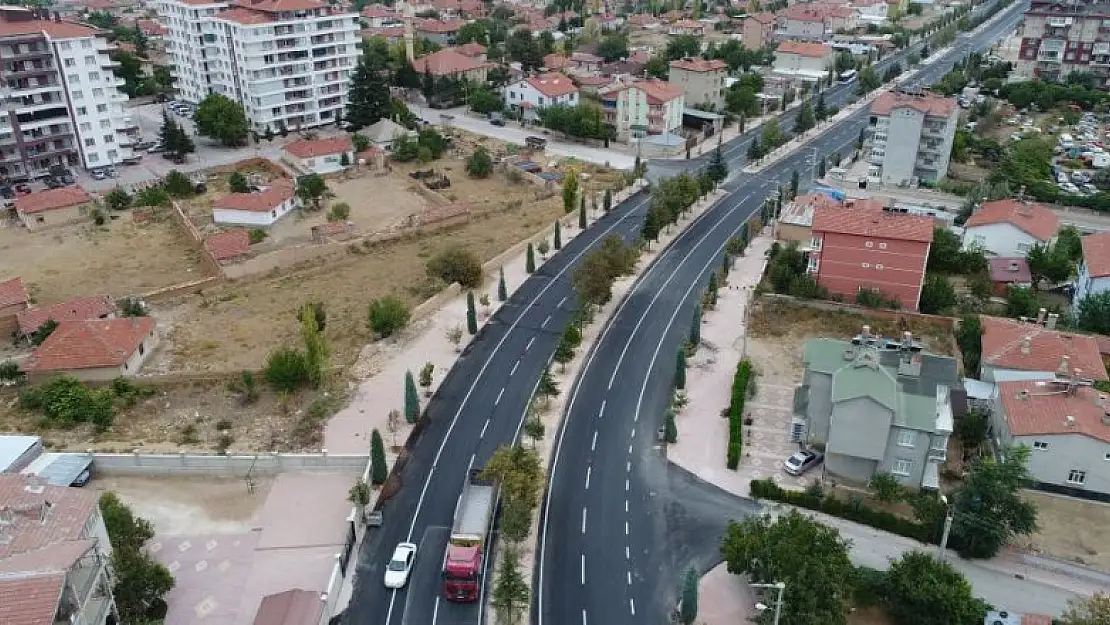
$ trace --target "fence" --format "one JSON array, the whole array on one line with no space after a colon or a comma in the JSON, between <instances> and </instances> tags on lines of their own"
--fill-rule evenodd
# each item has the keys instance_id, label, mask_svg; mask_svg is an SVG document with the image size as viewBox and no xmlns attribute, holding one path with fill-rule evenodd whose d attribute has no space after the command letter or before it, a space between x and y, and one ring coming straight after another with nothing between
<instances>
[{"instance_id":1,"label":"fence","mask_svg":"<svg viewBox=\"0 0 1110 625\"><path fill-rule=\"evenodd\" d=\"M330 455L325 451L321 453L289 454L278 453L256 454L231 454L227 455L186 453L170 454L146 454L137 452L129 454L119 454L88 452L96 472L103 475L140 476L171 476L245 477L249 475L274 475L287 471L339 471L357 473L363 472L368 462L368 455Z\"/></svg>"}]
</instances>

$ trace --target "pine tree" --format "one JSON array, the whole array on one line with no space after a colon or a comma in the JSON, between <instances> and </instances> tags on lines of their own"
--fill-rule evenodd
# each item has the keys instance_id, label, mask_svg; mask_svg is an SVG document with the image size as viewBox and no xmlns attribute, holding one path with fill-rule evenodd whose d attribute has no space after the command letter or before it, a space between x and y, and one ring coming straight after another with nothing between
<instances>
[{"instance_id":1,"label":"pine tree","mask_svg":"<svg viewBox=\"0 0 1110 625\"><path fill-rule=\"evenodd\" d=\"M535 253L533 243L529 242L526 251L526 272L530 274L534 273L535 269Z\"/></svg>"},{"instance_id":2,"label":"pine tree","mask_svg":"<svg viewBox=\"0 0 1110 625\"><path fill-rule=\"evenodd\" d=\"M612 207L612 202L613 198L611 189L606 189L603 199L603 208L605 212L609 212Z\"/></svg>"},{"instance_id":3,"label":"pine tree","mask_svg":"<svg viewBox=\"0 0 1110 625\"><path fill-rule=\"evenodd\" d=\"M392 106L389 84L388 72L378 62L368 55L363 55L358 64L350 82L348 96L349 100L344 117L353 129L357 130L372 125L381 119L389 116Z\"/></svg>"},{"instance_id":4,"label":"pine tree","mask_svg":"<svg viewBox=\"0 0 1110 625\"><path fill-rule=\"evenodd\" d=\"M587 216L584 204L579 211L579 228L584 230L587 226Z\"/></svg>"},{"instance_id":5,"label":"pine tree","mask_svg":"<svg viewBox=\"0 0 1110 625\"><path fill-rule=\"evenodd\" d=\"M760 143L759 137L753 137L748 149L747 154L749 160L759 160L763 155L762 147Z\"/></svg>"},{"instance_id":6,"label":"pine tree","mask_svg":"<svg viewBox=\"0 0 1110 625\"><path fill-rule=\"evenodd\" d=\"M826 158L821 158L818 163L818 178L823 178L826 173Z\"/></svg>"},{"instance_id":7,"label":"pine tree","mask_svg":"<svg viewBox=\"0 0 1110 625\"><path fill-rule=\"evenodd\" d=\"M503 268L501 266L500 271L497 295L498 293L498 300L502 302L506 301L508 297L507 290Z\"/></svg>"},{"instance_id":8,"label":"pine tree","mask_svg":"<svg viewBox=\"0 0 1110 625\"><path fill-rule=\"evenodd\" d=\"M712 156L707 169L709 175L715 183L720 184L728 177L728 167L724 160L721 143L719 142Z\"/></svg>"},{"instance_id":9,"label":"pine tree","mask_svg":"<svg viewBox=\"0 0 1110 625\"><path fill-rule=\"evenodd\" d=\"M678 434L675 419L675 414L673 410L668 409L665 415L664 430L664 440L668 443L676 443Z\"/></svg>"},{"instance_id":10,"label":"pine tree","mask_svg":"<svg viewBox=\"0 0 1110 625\"><path fill-rule=\"evenodd\" d=\"M828 110L825 101L824 95L822 92L819 96L816 104L814 108L814 115L818 121L824 121L828 116Z\"/></svg>"},{"instance_id":11,"label":"pine tree","mask_svg":"<svg viewBox=\"0 0 1110 625\"><path fill-rule=\"evenodd\" d=\"M738 126L738 132L742 134L745 132L746 121L746 117L744 115L740 115L737 122Z\"/></svg>"},{"instance_id":12,"label":"pine tree","mask_svg":"<svg viewBox=\"0 0 1110 625\"><path fill-rule=\"evenodd\" d=\"M695 304L693 313L692 324L690 329L689 340L690 344L696 348L700 343L701 336L700 333L700 328L702 320L702 308L700 304Z\"/></svg>"},{"instance_id":13,"label":"pine tree","mask_svg":"<svg viewBox=\"0 0 1110 625\"><path fill-rule=\"evenodd\" d=\"M586 198L584 193L583 193L580 198L580 210L585 211L586 207ZM569 210L566 212L570 212Z\"/></svg>"},{"instance_id":14,"label":"pine tree","mask_svg":"<svg viewBox=\"0 0 1110 625\"><path fill-rule=\"evenodd\" d=\"M419 397L413 374L407 370L405 378L405 386L404 409L406 421L411 424L416 422L419 417L420 407Z\"/></svg>"},{"instance_id":15,"label":"pine tree","mask_svg":"<svg viewBox=\"0 0 1110 625\"><path fill-rule=\"evenodd\" d=\"M466 314L467 328L469 334L474 335L477 333L478 329L476 318L475 301L473 291L468 291L467 296L467 310Z\"/></svg>"},{"instance_id":16,"label":"pine tree","mask_svg":"<svg viewBox=\"0 0 1110 625\"><path fill-rule=\"evenodd\" d=\"M799 189L800 181L800 175L797 170L793 170L791 175L790 192L790 198L796 197Z\"/></svg>"},{"instance_id":17,"label":"pine tree","mask_svg":"<svg viewBox=\"0 0 1110 625\"><path fill-rule=\"evenodd\" d=\"M684 579L682 594L680 614L680 619L683 625L692 625L697 618L698 610L698 601L699 579L697 571L691 567L687 572Z\"/></svg>"},{"instance_id":18,"label":"pine tree","mask_svg":"<svg viewBox=\"0 0 1110 625\"><path fill-rule=\"evenodd\" d=\"M383 441L379 431L375 428L372 432L371 445L371 483L376 485L382 484L386 481L388 473L388 469Z\"/></svg>"},{"instance_id":19,"label":"pine tree","mask_svg":"<svg viewBox=\"0 0 1110 625\"><path fill-rule=\"evenodd\" d=\"M557 220L554 225L553 244L553 248L556 250L560 250L562 246L561 235L561 223Z\"/></svg>"},{"instance_id":20,"label":"pine tree","mask_svg":"<svg viewBox=\"0 0 1110 625\"><path fill-rule=\"evenodd\" d=\"M686 380L686 358L684 349L680 348L677 353L676 364L676 368L674 378L674 388L681 390L685 388Z\"/></svg>"}]
</instances>

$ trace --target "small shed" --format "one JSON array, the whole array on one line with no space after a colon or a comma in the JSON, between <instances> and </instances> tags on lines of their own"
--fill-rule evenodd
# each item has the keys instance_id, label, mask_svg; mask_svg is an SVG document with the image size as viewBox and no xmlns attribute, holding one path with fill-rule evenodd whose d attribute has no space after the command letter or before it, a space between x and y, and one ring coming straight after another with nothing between
<instances>
[{"instance_id":1,"label":"small shed","mask_svg":"<svg viewBox=\"0 0 1110 625\"><path fill-rule=\"evenodd\" d=\"M357 132L365 137L375 146L386 150L391 149L393 140L399 136L415 136L416 132L412 131L397 123L387 118L383 118L374 124Z\"/></svg>"}]
</instances>

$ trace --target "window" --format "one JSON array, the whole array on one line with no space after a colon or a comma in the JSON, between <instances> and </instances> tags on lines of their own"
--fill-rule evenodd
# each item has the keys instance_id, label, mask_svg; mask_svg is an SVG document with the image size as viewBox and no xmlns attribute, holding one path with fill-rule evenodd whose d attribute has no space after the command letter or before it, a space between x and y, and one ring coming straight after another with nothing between
<instances>
[{"instance_id":1,"label":"window","mask_svg":"<svg viewBox=\"0 0 1110 625\"><path fill-rule=\"evenodd\" d=\"M85 138L85 145L88 147L92 147L96 145L95 138Z\"/></svg>"},{"instance_id":2,"label":"window","mask_svg":"<svg viewBox=\"0 0 1110 625\"><path fill-rule=\"evenodd\" d=\"M101 88L93 88L92 93L93 97L102 97L103 95L103 89Z\"/></svg>"},{"instance_id":3,"label":"window","mask_svg":"<svg viewBox=\"0 0 1110 625\"><path fill-rule=\"evenodd\" d=\"M911 448L915 446L916 432L909 430L900 430L897 443L899 446Z\"/></svg>"},{"instance_id":4,"label":"window","mask_svg":"<svg viewBox=\"0 0 1110 625\"><path fill-rule=\"evenodd\" d=\"M870 268L870 263L867 263L865 262L860 265L864 268Z\"/></svg>"},{"instance_id":5,"label":"window","mask_svg":"<svg viewBox=\"0 0 1110 625\"><path fill-rule=\"evenodd\" d=\"M81 48L84 49L91 49L92 47L92 43L91 39L82 39L81 42Z\"/></svg>"},{"instance_id":6,"label":"window","mask_svg":"<svg viewBox=\"0 0 1110 625\"><path fill-rule=\"evenodd\" d=\"M1033 441L1033 450L1047 450L1049 446L1048 442L1040 441Z\"/></svg>"},{"instance_id":7,"label":"window","mask_svg":"<svg viewBox=\"0 0 1110 625\"><path fill-rule=\"evenodd\" d=\"M1106 453L1104 456L1104 460L1106 461L1110 461L1110 453Z\"/></svg>"},{"instance_id":8,"label":"window","mask_svg":"<svg viewBox=\"0 0 1110 625\"><path fill-rule=\"evenodd\" d=\"M91 81L95 82L100 80L100 76L99 72L90 72L89 71L88 76L90 80Z\"/></svg>"},{"instance_id":9,"label":"window","mask_svg":"<svg viewBox=\"0 0 1110 625\"><path fill-rule=\"evenodd\" d=\"M865 247L868 248L872 248L874 244L872 241L866 241L865 243Z\"/></svg>"},{"instance_id":10,"label":"window","mask_svg":"<svg viewBox=\"0 0 1110 625\"><path fill-rule=\"evenodd\" d=\"M107 105L105 104L98 104L96 108L97 112L98 112L102 113L107 111Z\"/></svg>"},{"instance_id":11,"label":"window","mask_svg":"<svg viewBox=\"0 0 1110 625\"><path fill-rule=\"evenodd\" d=\"M103 138L104 143L108 144L109 143L113 143L114 141L114 136L112 135L104 135Z\"/></svg>"},{"instance_id":12,"label":"window","mask_svg":"<svg viewBox=\"0 0 1110 625\"><path fill-rule=\"evenodd\" d=\"M92 124L88 122L82 122L80 125L80 130L83 131L91 131L92 129Z\"/></svg>"},{"instance_id":13,"label":"window","mask_svg":"<svg viewBox=\"0 0 1110 625\"><path fill-rule=\"evenodd\" d=\"M67 41L64 41L59 44L59 48L63 50L70 50L71 48L71 42Z\"/></svg>"},{"instance_id":14,"label":"window","mask_svg":"<svg viewBox=\"0 0 1110 625\"><path fill-rule=\"evenodd\" d=\"M102 119L100 122L100 128L105 129L110 128L111 126L111 120L106 119Z\"/></svg>"},{"instance_id":15,"label":"window","mask_svg":"<svg viewBox=\"0 0 1110 625\"><path fill-rule=\"evenodd\" d=\"M83 92L79 90L74 90L72 94L73 99L83 99Z\"/></svg>"},{"instance_id":16,"label":"window","mask_svg":"<svg viewBox=\"0 0 1110 625\"><path fill-rule=\"evenodd\" d=\"M1031 250L1031 245L1028 243L1018 243L1017 248L1019 251L1023 252L1027 252Z\"/></svg>"},{"instance_id":17,"label":"window","mask_svg":"<svg viewBox=\"0 0 1110 625\"><path fill-rule=\"evenodd\" d=\"M144 343L140 343L138 347L138 352L140 356L144 355L145 353L145 347Z\"/></svg>"},{"instance_id":18,"label":"window","mask_svg":"<svg viewBox=\"0 0 1110 625\"><path fill-rule=\"evenodd\" d=\"M884 269L884 265L882 264L876 264L875 266L876 270L882 270Z\"/></svg>"},{"instance_id":19,"label":"window","mask_svg":"<svg viewBox=\"0 0 1110 625\"><path fill-rule=\"evenodd\" d=\"M64 66L67 67L71 67L75 66L76 63L75 59L70 58L66 58L64 61Z\"/></svg>"},{"instance_id":20,"label":"window","mask_svg":"<svg viewBox=\"0 0 1110 625\"><path fill-rule=\"evenodd\" d=\"M95 163L99 161L99 155L95 153L89 153L87 156L88 161L91 163Z\"/></svg>"},{"instance_id":21,"label":"window","mask_svg":"<svg viewBox=\"0 0 1110 625\"><path fill-rule=\"evenodd\" d=\"M818 237L811 237L810 247L816 250L821 250L822 239Z\"/></svg>"},{"instance_id":22,"label":"window","mask_svg":"<svg viewBox=\"0 0 1110 625\"><path fill-rule=\"evenodd\" d=\"M1069 472L1066 482L1071 484L1082 485L1085 481L1086 473L1085 471L1075 470L1074 469Z\"/></svg>"},{"instance_id":23,"label":"window","mask_svg":"<svg viewBox=\"0 0 1110 625\"><path fill-rule=\"evenodd\" d=\"M77 115L86 115L87 111L86 107L81 106L76 108Z\"/></svg>"},{"instance_id":24,"label":"window","mask_svg":"<svg viewBox=\"0 0 1110 625\"><path fill-rule=\"evenodd\" d=\"M887 243L883 242L880 242L879 245L879 249L887 249Z\"/></svg>"},{"instance_id":25,"label":"window","mask_svg":"<svg viewBox=\"0 0 1110 625\"><path fill-rule=\"evenodd\" d=\"M80 84L80 79L79 75L75 74L69 74L67 77L68 82L71 84Z\"/></svg>"},{"instance_id":26,"label":"window","mask_svg":"<svg viewBox=\"0 0 1110 625\"><path fill-rule=\"evenodd\" d=\"M87 65L95 65L96 63L96 56L94 55L88 55L84 57L84 64Z\"/></svg>"},{"instance_id":27,"label":"window","mask_svg":"<svg viewBox=\"0 0 1110 625\"><path fill-rule=\"evenodd\" d=\"M895 458L892 464L891 471L892 474L902 476L909 476L914 463L909 460L899 458Z\"/></svg>"}]
</instances>

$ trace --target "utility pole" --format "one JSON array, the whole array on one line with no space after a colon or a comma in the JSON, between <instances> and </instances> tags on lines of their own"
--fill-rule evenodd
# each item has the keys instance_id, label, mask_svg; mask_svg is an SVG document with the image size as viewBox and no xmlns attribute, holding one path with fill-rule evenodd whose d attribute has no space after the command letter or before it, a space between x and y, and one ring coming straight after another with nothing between
<instances>
[{"instance_id":1,"label":"utility pole","mask_svg":"<svg viewBox=\"0 0 1110 625\"><path fill-rule=\"evenodd\" d=\"M772 584L760 584L754 583L749 585L753 588L764 589L773 589L777 590L777 595L774 607L775 613L773 625L779 625L781 615L781 611L783 603L783 595L785 587L785 583L780 581ZM770 608L764 604L758 602L755 607L762 612Z\"/></svg>"},{"instance_id":2,"label":"utility pole","mask_svg":"<svg viewBox=\"0 0 1110 625\"><path fill-rule=\"evenodd\" d=\"M812 150L811 179L812 182L818 179L817 174L817 168L818 148L814 147Z\"/></svg>"},{"instance_id":3,"label":"utility pole","mask_svg":"<svg viewBox=\"0 0 1110 625\"><path fill-rule=\"evenodd\" d=\"M954 518L954 506L949 503L946 496L941 495L941 501L946 505L946 513L941 540L938 545L937 550L937 561L944 562L946 558L946 548Z\"/></svg>"}]
</instances>

